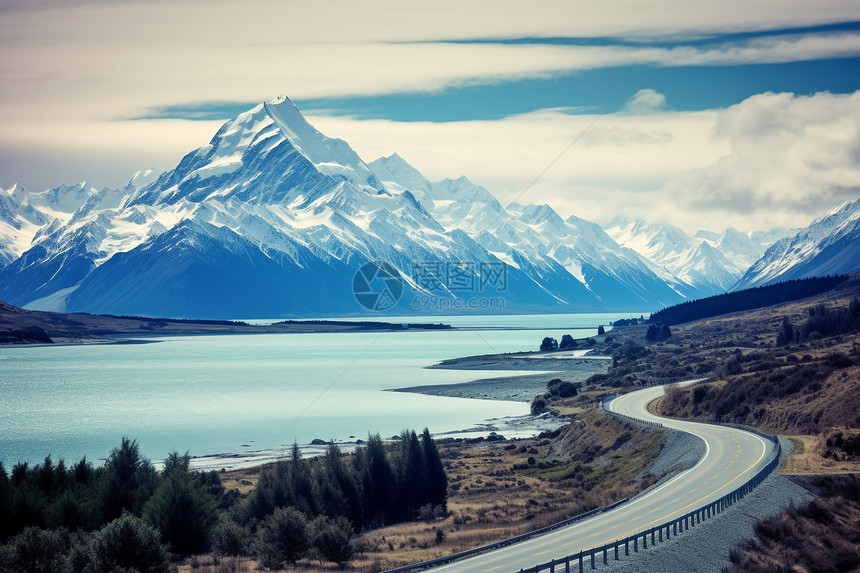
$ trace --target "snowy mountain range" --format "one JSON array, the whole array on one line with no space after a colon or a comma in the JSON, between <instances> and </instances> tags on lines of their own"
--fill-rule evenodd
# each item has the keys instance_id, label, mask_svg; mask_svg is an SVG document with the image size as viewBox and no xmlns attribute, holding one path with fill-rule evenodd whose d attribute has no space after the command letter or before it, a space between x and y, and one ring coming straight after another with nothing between
<instances>
[{"instance_id":1,"label":"snowy mountain range","mask_svg":"<svg viewBox=\"0 0 860 573\"><path fill-rule=\"evenodd\" d=\"M761 257L772 242L795 233L798 229L776 229L747 235L731 227L720 234L702 229L691 237L678 227L649 223L642 220L616 217L604 229L618 243L639 253L677 279L707 294L724 292L732 288L744 274L747 269Z\"/></svg>"},{"instance_id":2,"label":"snowy mountain range","mask_svg":"<svg viewBox=\"0 0 860 573\"><path fill-rule=\"evenodd\" d=\"M832 274L846 273L860 268L860 200L844 204L822 217L816 220L806 228L792 236L783 238L773 243L766 251L761 258L752 264L735 286L735 289L754 287L778 281Z\"/></svg>"},{"instance_id":3,"label":"snowy mountain range","mask_svg":"<svg viewBox=\"0 0 860 573\"><path fill-rule=\"evenodd\" d=\"M547 205L502 205L492 193L463 177L431 182L396 154L366 164L345 141L327 137L310 125L287 97L261 104L225 123L208 144L187 154L173 170L138 172L123 189L96 189L84 183L34 193L18 185L0 192L0 300L33 309L153 316L224 318L357 315L371 313L354 297L356 271L369 261L386 261L404 286L402 296L388 313L643 311L727 290L763 252L766 256L786 239L765 246L788 232L748 236L731 229L719 235L705 231L691 238L676 228L618 219L605 228L574 216L564 219Z\"/></svg>"}]
</instances>

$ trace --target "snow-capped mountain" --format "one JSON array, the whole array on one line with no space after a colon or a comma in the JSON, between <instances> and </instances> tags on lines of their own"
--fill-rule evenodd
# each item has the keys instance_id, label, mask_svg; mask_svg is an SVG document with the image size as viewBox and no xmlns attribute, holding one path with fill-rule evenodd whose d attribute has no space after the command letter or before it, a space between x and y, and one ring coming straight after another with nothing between
<instances>
[{"instance_id":1,"label":"snow-capped mountain","mask_svg":"<svg viewBox=\"0 0 860 573\"><path fill-rule=\"evenodd\" d=\"M463 230L491 255L515 268L531 268L549 290L565 289L579 301L590 301L596 294L599 305L609 308L623 308L632 300L677 300L684 295L656 274L634 253L621 247L607 235L599 225L572 216L565 220L548 205L521 205L514 203L504 208L490 192L464 177L431 183L397 154L374 161L369 164L388 188L412 191L425 208L435 216L446 228ZM558 283L555 289L548 284L554 281Z\"/></svg>"},{"instance_id":2,"label":"snow-capped mountain","mask_svg":"<svg viewBox=\"0 0 860 573\"><path fill-rule=\"evenodd\" d=\"M720 235L706 231L699 231L693 239L681 229L672 225L649 223L641 220L616 217L604 229L616 242L637 252L654 265L665 270L668 274L698 290L697 296L704 296L724 292L735 283L752 261L747 262L748 254L743 248L744 244L738 231L730 229Z\"/></svg>"},{"instance_id":3,"label":"snow-capped mountain","mask_svg":"<svg viewBox=\"0 0 860 573\"><path fill-rule=\"evenodd\" d=\"M860 268L860 200L850 203L846 203L813 222L806 228L801 230L793 236L780 239L773 243L759 260L755 262L732 289L737 290L786 280L831 274L846 273Z\"/></svg>"},{"instance_id":4,"label":"snow-capped mountain","mask_svg":"<svg viewBox=\"0 0 860 573\"><path fill-rule=\"evenodd\" d=\"M187 154L174 169L162 173L138 172L123 189L96 189L84 184L34 193L17 186L0 193L0 300L31 308L119 314L221 318L368 314L353 295L353 277L367 261L386 261L402 276L406 293L390 313L470 312L572 312L606 310L643 311L704 294L702 284L726 284L718 271L733 267L719 247L735 249L735 257L745 253L742 239L724 235L715 246L700 240L685 262L682 251L691 239L671 228L660 236L675 247L654 244L655 251L687 271L683 278L637 249L619 244L600 226L576 217L563 218L547 205L502 205L490 192L464 177L431 182L396 154L366 164L344 141L327 137L310 125L287 97L259 105L224 123L208 144Z\"/></svg>"},{"instance_id":5,"label":"snow-capped mountain","mask_svg":"<svg viewBox=\"0 0 860 573\"><path fill-rule=\"evenodd\" d=\"M749 235L751 239L765 250L777 241L783 238L793 236L801 230L801 228L783 228L779 227L766 230L754 231Z\"/></svg>"},{"instance_id":6,"label":"snow-capped mountain","mask_svg":"<svg viewBox=\"0 0 860 573\"><path fill-rule=\"evenodd\" d=\"M773 242L796 231L779 228L747 234L730 227L721 233L700 229L692 238L679 228L669 225L646 222L642 220L617 217L606 226L606 232L621 245L634 250L645 258L659 274L661 268L671 277L698 290L693 296L706 296L724 292L734 285L751 265L758 260Z\"/></svg>"}]
</instances>

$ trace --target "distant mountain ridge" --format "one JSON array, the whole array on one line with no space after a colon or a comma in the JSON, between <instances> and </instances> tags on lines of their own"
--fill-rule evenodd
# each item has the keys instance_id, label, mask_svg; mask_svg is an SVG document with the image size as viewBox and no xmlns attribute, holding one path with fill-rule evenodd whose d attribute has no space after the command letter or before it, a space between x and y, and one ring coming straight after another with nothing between
<instances>
[{"instance_id":1,"label":"distant mountain ridge","mask_svg":"<svg viewBox=\"0 0 860 573\"><path fill-rule=\"evenodd\" d=\"M665 270L668 274L708 295L726 291L735 284L747 268L762 256L766 247L764 243L733 228L726 229L722 234L700 229L693 238L677 227L646 222L640 219L617 217L606 226L606 232L621 245L633 249L655 265ZM792 230L772 229L760 237L764 239L789 235Z\"/></svg>"},{"instance_id":2,"label":"distant mountain ridge","mask_svg":"<svg viewBox=\"0 0 860 573\"><path fill-rule=\"evenodd\" d=\"M779 281L817 276L847 273L860 268L860 199L853 202L846 202L826 215L813 221L809 226L790 237L783 238L773 243L759 260L750 266L738 282L733 286L733 290L768 284Z\"/></svg>"},{"instance_id":3,"label":"distant mountain ridge","mask_svg":"<svg viewBox=\"0 0 860 573\"><path fill-rule=\"evenodd\" d=\"M739 279L764 248L763 242L736 231L691 238L678 229L618 219L606 228L574 216L564 219L548 205L502 205L492 193L463 177L432 182L396 154L366 164L345 141L325 136L309 124L287 97L260 104L224 123L208 144L188 153L173 170L138 172L123 189L95 189L85 183L33 193L17 185L0 193L0 300L34 309L131 315L208 318L305 317L369 314L352 295L352 277L368 261L386 261L401 275L405 294L389 313L642 311L724 291ZM486 278L501 267L505 274L491 285ZM435 283L421 274L433 268Z\"/></svg>"}]
</instances>

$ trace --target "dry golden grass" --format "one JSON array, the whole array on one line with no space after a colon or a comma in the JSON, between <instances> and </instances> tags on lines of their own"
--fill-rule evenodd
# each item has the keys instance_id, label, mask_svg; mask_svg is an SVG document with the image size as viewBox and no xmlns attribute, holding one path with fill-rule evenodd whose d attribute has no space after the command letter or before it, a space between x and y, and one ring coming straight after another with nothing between
<instances>
[{"instance_id":1,"label":"dry golden grass","mask_svg":"<svg viewBox=\"0 0 860 573\"><path fill-rule=\"evenodd\" d=\"M792 506L779 514L759 523L754 536L731 553L732 573L804 572L809 571L860 571L860 510L860 483L857 476L823 476L810 478L804 485L823 498L797 507Z\"/></svg>"},{"instance_id":2,"label":"dry golden grass","mask_svg":"<svg viewBox=\"0 0 860 573\"><path fill-rule=\"evenodd\" d=\"M860 460L837 460L822 457L823 437L812 435L785 435L794 443L794 448L788 458L784 467L778 470L782 473L790 475L806 475L860 473Z\"/></svg>"},{"instance_id":3,"label":"dry golden grass","mask_svg":"<svg viewBox=\"0 0 860 573\"><path fill-rule=\"evenodd\" d=\"M647 345L647 353L639 353L632 359L619 358L619 367L610 369L607 383L653 379L662 375L681 375L704 371L716 371L716 378L708 383L672 392L650 408L652 412L677 417L755 425L766 432L816 437L803 454L794 454L788 470L807 473L821 471L856 471L859 456L852 454L852 447L838 444L828 447L824 442L841 431L846 439L857 435L860 427L860 332L775 348L776 333L784 316L797 324L805 317L809 308L822 303L832 307L843 307L860 294L860 276L855 276L833 291L808 299L746 313L731 314L672 327L673 337L661 343ZM644 344L644 328L620 328L612 333L619 341L631 345Z\"/></svg>"},{"instance_id":4,"label":"dry golden grass","mask_svg":"<svg viewBox=\"0 0 860 573\"><path fill-rule=\"evenodd\" d=\"M439 447L449 480L448 516L437 521L404 523L366 532L360 538L361 553L351 561L346 571L368 573L447 555L530 531L635 494L654 483L659 476L649 476L643 480L635 479L659 453L661 434L636 429L600 413L593 407L556 438L503 441L478 445L459 442L441 442ZM219 560L210 555L187 560L180 568L181 573L226 573L230 571L254 571L255 564L251 559ZM227 488L247 490L259 474L259 469L222 473ZM333 565L305 559L289 570L330 572L338 568ZM583 408L574 399L564 407ZM534 465L529 465L529 458L534 458Z\"/></svg>"},{"instance_id":5,"label":"dry golden grass","mask_svg":"<svg viewBox=\"0 0 860 573\"><path fill-rule=\"evenodd\" d=\"M255 488L264 466L259 466L255 467L247 468L219 473L221 481L225 488L235 490L244 495L247 494Z\"/></svg>"}]
</instances>

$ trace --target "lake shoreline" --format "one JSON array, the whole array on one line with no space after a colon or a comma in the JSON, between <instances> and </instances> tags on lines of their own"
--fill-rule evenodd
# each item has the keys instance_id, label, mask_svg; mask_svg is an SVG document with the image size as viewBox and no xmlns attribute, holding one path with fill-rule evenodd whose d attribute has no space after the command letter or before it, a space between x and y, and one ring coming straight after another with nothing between
<instances>
[{"instance_id":1,"label":"lake shoreline","mask_svg":"<svg viewBox=\"0 0 860 573\"><path fill-rule=\"evenodd\" d=\"M444 327L440 324L418 326L412 318L397 323L298 321L277 325L186 321L38 313L42 319L68 319L53 344L17 344L4 347L34 348L29 352L0 352L0 358L13 368L6 383L36 374L40 391L35 410L52 412L40 432L51 431L52 451L64 451L65 457L102 459L111 448L111 436L129 435L145 445L144 454L156 461L173 449L190 449L198 464L214 469L256 466L285 458L295 438L309 456L330 440L347 449L367 439L367 430L391 438L403 428L428 425L439 439L481 441L495 433L509 439L533 436L563 425L567 420L534 420L527 405L558 369L584 378L596 361L567 351L544 353L521 351L547 335L560 338L563 333L554 326L541 327L542 317L512 320L513 327L495 327L489 321ZM25 459L34 463L43 457L42 446L15 424L14 404L24 413L35 409L27 394L37 386L12 384L13 414L0 419L10 430L3 441L10 463ZM95 332L93 337L76 337L73 321L96 320L143 326L133 333ZM80 436L75 422L78 403L106 430ZM465 364L469 357L490 348L509 353L496 358L494 367ZM576 337L594 332L580 324L591 322L590 317L572 316L564 320ZM386 391L408 382L421 387L440 383L443 388L413 388L406 391L426 395L424 400ZM224 334L306 333L305 337L233 337ZM331 425L320 425L328 410L349 412ZM209 428L206 421L209 411L231 423ZM514 370L499 371L513 355L520 362ZM237 385L224 382L235 375L254 384ZM318 369L315 378L305 378L306 362ZM299 405L316 405L314 414L305 416ZM389 332L413 332L408 336L380 336ZM354 332L356 337L327 336L339 332ZM145 413L159 404L155 420ZM343 376L337 392L326 391ZM157 432L160 422L171 428L170 432ZM33 317L27 311L11 322ZM367 402L348 401L348 395ZM224 332L236 325L239 331ZM49 351L61 345L64 351Z\"/></svg>"},{"instance_id":2,"label":"lake shoreline","mask_svg":"<svg viewBox=\"0 0 860 573\"><path fill-rule=\"evenodd\" d=\"M393 392L408 392L436 396L477 399L531 402L534 397L545 392L548 381L556 377L574 383L584 383L590 376L607 372L610 362L610 357L589 354L592 350L581 349L547 352L523 352L469 356L444 360L426 367L430 369L446 369L466 371L487 371L502 370L519 372L514 376L507 376L483 378L461 383L425 385L387 389Z\"/></svg>"},{"instance_id":3,"label":"lake shoreline","mask_svg":"<svg viewBox=\"0 0 860 573\"><path fill-rule=\"evenodd\" d=\"M548 381L555 378L581 383L594 374L606 372L610 359L600 356L584 356L592 350L580 350L571 351L541 352L521 352L490 355L476 355L444 360L424 368L433 369L447 369L469 371L518 370L509 366L514 362L529 374L484 378L455 384L436 384L387 389L383 391L409 393L441 397L530 403L536 396L545 392ZM476 423L472 427L433 434L434 439L479 442L532 437L546 431L554 431L570 422L568 418L547 413L489 419ZM289 458L289 448L273 450L262 450L197 456L192 459L192 465L199 469L224 469L228 471L252 468ZM363 444L365 440L357 439L326 441L319 439L315 443L299 444L300 453L307 457L323 455L331 442L347 454ZM393 436L386 441L397 439Z\"/></svg>"}]
</instances>

